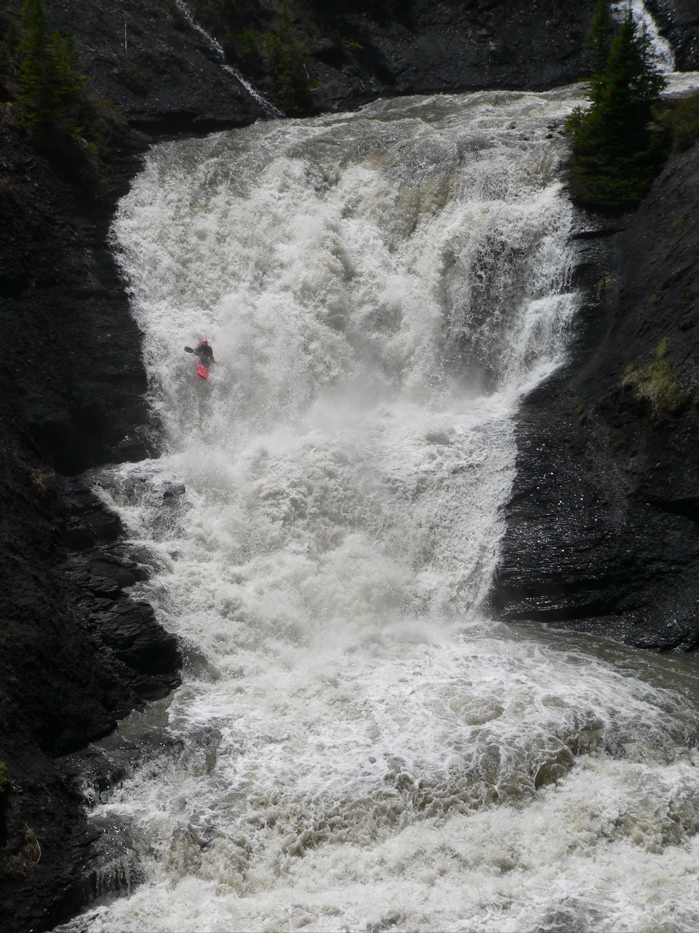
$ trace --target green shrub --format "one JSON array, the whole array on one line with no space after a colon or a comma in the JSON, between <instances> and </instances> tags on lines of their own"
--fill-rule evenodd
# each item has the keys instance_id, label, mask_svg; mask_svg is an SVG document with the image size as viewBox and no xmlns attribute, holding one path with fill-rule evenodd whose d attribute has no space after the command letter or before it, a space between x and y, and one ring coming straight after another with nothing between
<instances>
[{"instance_id":1,"label":"green shrub","mask_svg":"<svg viewBox=\"0 0 699 933\"><path fill-rule=\"evenodd\" d=\"M246 75L259 77L265 72L261 46L261 36L255 31L261 17L265 16L267 11L261 11L255 0L190 0L190 4L194 9L197 16L212 33L220 39L227 60L239 67Z\"/></svg>"},{"instance_id":2,"label":"green shrub","mask_svg":"<svg viewBox=\"0 0 699 933\"><path fill-rule=\"evenodd\" d=\"M197 14L212 32L219 37L223 37L221 40L226 52L236 58L240 50L238 46L246 43L242 36L249 32L256 21L256 5L254 0L194 0L194 4ZM258 42L255 36L255 44Z\"/></svg>"},{"instance_id":3,"label":"green shrub","mask_svg":"<svg viewBox=\"0 0 699 933\"><path fill-rule=\"evenodd\" d=\"M661 134L652 131L653 105L666 82L653 63L649 37L645 31L639 32L629 10L607 49L606 41L609 25L609 0L600 0L587 47L594 67L598 67L604 58L604 69L593 71L590 80L590 107L588 111L576 109L565 124L572 144L571 189L574 199L580 203L599 208L627 208L640 199L659 170L666 155L666 146Z\"/></svg>"},{"instance_id":4,"label":"green shrub","mask_svg":"<svg viewBox=\"0 0 699 933\"><path fill-rule=\"evenodd\" d=\"M259 42L256 33L251 29L246 29L239 33L227 35L224 40L224 47L232 47L233 53L236 60L245 73L257 75L263 71L263 65Z\"/></svg>"},{"instance_id":5,"label":"green shrub","mask_svg":"<svg viewBox=\"0 0 699 933\"><path fill-rule=\"evenodd\" d=\"M294 39L291 31L292 17L287 3L283 2L280 9L281 24L277 32L266 32L265 39L271 74L279 102L285 111L292 113L306 110L311 106L310 83L309 73L310 55L308 48L302 43Z\"/></svg>"},{"instance_id":6,"label":"green shrub","mask_svg":"<svg viewBox=\"0 0 699 933\"><path fill-rule=\"evenodd\" d=\"M4 77L10 77L14 69L14 59L20 39L19 29L14 23L10 23L5 30L0 41L0 76ZM1 99L5 99L6 93L6 87L0 87Z\"/></svg>"},{"instance_id":7,"label":"green shrub","mask_svg":"<svg viewBox=\"0 0 699 933\"><path fill-rule=\"evenodd\" d=\"M255 12L255 4L250 0L205 0L204 9L207 14L232 32L238 32L242 26L246 26Z\"/></svg>"},{"instance_id":8,"label":"green shrub","mask_svg":"<svg viewBox=\"0 0 699 933\"><path fill-rule=\"evenodd\" d=\"M668 355L670 346L666 337L659 342L655 352L655 359L642 369L629 364L623 378L622 385L632 388L638 398L648 401L654 414L675 413L682 409L689 399L687 393L681 390L672 372L673 367Z\"/></svg>"},{"instance_id":9,"label":"green shrub","mask_svg":"<svg viewBox=\"0 0 699 933\"><path fill-rule=\"evenodd\" d=\"M308 112L312 105L310 70L312 60L308 47L295 36L294 17L287 1L271 2L262 8L257 0L191 0L192 5L203 23L220 39L227 59L246 74L267 83L282 108L288 113Z\"/></svg>"},{"instance_id":10,"label":"green shrub","mask_svg":"<svg viewBox=\"0 0 699 933\"><path fill-rule=\"evenodd\" d=\"M0 795L4 794L10 787L10 782L9 778L7 774L7 766L4 761L0 761Z\"/></svg>"}]
</instances>

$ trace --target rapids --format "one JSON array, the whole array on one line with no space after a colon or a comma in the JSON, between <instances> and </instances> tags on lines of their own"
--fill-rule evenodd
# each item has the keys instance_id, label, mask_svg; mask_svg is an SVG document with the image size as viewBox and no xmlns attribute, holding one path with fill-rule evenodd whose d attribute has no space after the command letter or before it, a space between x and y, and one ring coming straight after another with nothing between
<instances>
[{"instance_id":1,"label":"rapids","mask_svg":"<svg viewBox=\"0 0 699 933\"><path fill-rule=\"evenodd\" d=\"M690 930L698 928L699 813L698 682L693 661L649 656L600 640L503 625L489 618L487 602L515 460L514 421L519 399L562 362L576 302L572 281L575 215L560 185L561 121L584 97L581 88L542 94L503 92L377 102L358 113L263 123L213 137L158 145L117 212L112 235L144 337L153 405L166 445L159 459L101 470L92 478L154 562L153 576L140 589L185 647L184 686L132 720L106 746L155 733L168 741L112 793L94 801L93 820L110 830L122 877L141 880L125 897L106 896L64 931L483 931ZM212 340L218 361L208 382L198 379L183 346L203 337Z\"/></svg>"}]
</instances>

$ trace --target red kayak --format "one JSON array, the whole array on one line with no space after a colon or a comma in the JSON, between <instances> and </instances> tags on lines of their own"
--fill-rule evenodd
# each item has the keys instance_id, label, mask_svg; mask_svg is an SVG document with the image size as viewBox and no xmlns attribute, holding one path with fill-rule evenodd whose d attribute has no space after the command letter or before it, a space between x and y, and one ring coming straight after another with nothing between
<instances>
[{"instance_id":1,"label":"red kayak","mask_svg":"<svg viewBox=\"0 0 699 933\"><path fill-rule=\"evenodd\" d=\"M205 365L205 364L200 362L197 368L197 373L201 378L206 379L208 378L210 371L210 367Z\"/></svg>"}]
</instances>

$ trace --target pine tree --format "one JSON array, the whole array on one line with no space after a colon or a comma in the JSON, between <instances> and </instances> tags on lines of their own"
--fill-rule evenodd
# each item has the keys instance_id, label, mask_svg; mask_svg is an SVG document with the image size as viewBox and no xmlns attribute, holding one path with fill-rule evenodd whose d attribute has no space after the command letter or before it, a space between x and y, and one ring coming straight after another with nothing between
<instances>
[{"instance_id":1,"label":"pine tree","mask_svg":"<svg viewBox=\"0 0 699 933\"><path fill-rule=\"evenodd\" d=\"M21 38L18 49L19 69L19 92L17 100L20 121L37 140L49 137L55 132L71 134L78 131L77 122L81 115L81 95L86 79L80 71L74 40L71 35L64 36L49 30L43 0L23 0L21 22Z\"/></svg>"},{"instance_id":2,"label":"pine tree","mask_svg":"<svg viewBox=\"0 0 699 933\"><path fill-rule=\"evenodd\" d=\"M664 156L663 144L657 134L652 133L649 125L653 116L653 104L666 82L653 63L649 38L645 30L639 32L629 10L611 44L604 69L593 74L590 83L591 108L585 113L577 110L567 123L573 151L572 194L579 202L598 207L625 207L637 202L645 191L660 167ZM595 49L600 50L600 43L595 39Z\"/></svg>"},{"instance_id":3,"label":"pine tree","mask_svg":"<svg viewBox=\"0 0 699 933\"><path fill-rule=\"evenodd\" d=\"M593 75L599 75L604 71L611 46L612 23L609 0L598 0L594 14L591 28L585 43L585 49L587 53Z\"/></svg>"},{"instance_id":4,"label":"pine tree","mask_svg":"<svg viewBox=\"0 0 699 933\"><path fill-rule=\"evenodd\" d=\"M42 0L23 0L21 21L22 37L19 44L19 84L20 92L18 102L22 122L30 128L42 125L48 121L50 114L56 110L58 103L54 85L48 76L49 64L47 52L50 40L44 5Z\"/></svg>"}]
</instances>

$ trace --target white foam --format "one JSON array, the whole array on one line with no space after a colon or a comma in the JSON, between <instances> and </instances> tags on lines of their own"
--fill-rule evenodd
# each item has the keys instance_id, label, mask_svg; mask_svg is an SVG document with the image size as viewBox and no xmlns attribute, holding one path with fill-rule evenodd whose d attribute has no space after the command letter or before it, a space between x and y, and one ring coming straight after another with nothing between
<instances>
[{"instance_id":1,"label":"white foam","mask_svg":"<svg viewBox=\"0 0 699 933\"><path fill-rule=\"evenodd\" d=\"M115 234L145 342L154 406L162 417L168 448L161 460L102 471L96 481L158 558L159 573L142 588L188 648L186 681L167 704L167 730L182 745L138 772L96 809L95 818L133 833L134 853L147 880L128 897L99 907L78 921L80 930L382 930L485 930L690 928L696 913L692 889L679 880L695 876L695 757L688 747L697 728L693 673L684 699L626 653L514 631L489 620L484 602L495 565L515 457L512 417L519 395L560 362L576 297L570 291L572 213L556 177L562 142L548 130L576 105L583 91L566 88L549 94L493 93L375 103L360 114L283 122L155 148L116 217ZM182 347L205 335L213 341L218 363L208 384L198 380Z\"/></svg>"}]
</instances>

